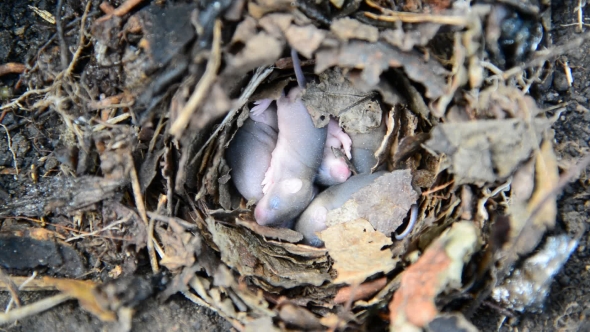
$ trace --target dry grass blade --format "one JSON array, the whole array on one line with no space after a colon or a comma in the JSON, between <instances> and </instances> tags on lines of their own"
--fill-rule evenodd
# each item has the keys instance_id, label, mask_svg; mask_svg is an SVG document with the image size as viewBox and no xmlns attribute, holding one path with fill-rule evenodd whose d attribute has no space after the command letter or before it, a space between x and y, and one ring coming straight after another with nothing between
<instances>
[{"instance_id":1,"label":"dry grass blade","mask_svg":"<svg viewBox=\"0 0 590 332\"><path fill-rule=\"evenodd\" d=\"M214 27L212 48L209 60L207 64L205 72L199 81L193 93L184 107L179 114L178 118L173 122L170 128L170 133L176 137L180 137L194 113L205 99L206 95L217 76L216 74L221 63L220 45L221 43L221 21L217 20Z\"/></svg>"},{"instance_id":2,"label":"dry grass blade","mask_svg":"<svg viewBox=\"0 0 590 332\"><path fill-rule=\"evenodd\" d=\"M7 313L0 313L0 325L4 325L27 317L32 316L47 310L73 298L73 297L67 294L61 293L41 300L29 305L18 308Z\"/></svg>"}]
</instances>

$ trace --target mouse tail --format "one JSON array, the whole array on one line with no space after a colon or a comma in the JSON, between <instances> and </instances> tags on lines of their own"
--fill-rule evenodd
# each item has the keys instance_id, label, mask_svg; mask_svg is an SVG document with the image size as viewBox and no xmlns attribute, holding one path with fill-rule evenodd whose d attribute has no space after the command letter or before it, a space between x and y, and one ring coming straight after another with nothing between
<instances>
[{"instance_id":1,"label":"mouse tail","mask_svg":"<svg viewBox=\"0 0 590 332\"><path fill-rule=\"evenodd\" d=\"M306 80L302 70L300 60L298 56L297 52L295 49L291 48L291 54L292 58L293 66L298 84L298 86L302 89L304 89L306 84Z\"/></svg>"}]
</instances>

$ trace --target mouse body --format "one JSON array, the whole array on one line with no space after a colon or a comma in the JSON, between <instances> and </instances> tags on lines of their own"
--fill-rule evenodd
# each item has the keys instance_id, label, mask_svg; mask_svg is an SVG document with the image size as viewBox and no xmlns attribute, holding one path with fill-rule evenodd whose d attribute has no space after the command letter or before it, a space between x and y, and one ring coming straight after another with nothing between
<instances>
[{"instance_id":1,"label":"mouse body","mask_svg":"<svg viewBox=\"0 0 590 332\"><path fill-rule=\"evenodd\" d=\"M278 135L278 128L277 109L276 105L264 102L264 112L257 112L256 107L262 104L259 102L255 102L256 105L252 110L249 117L238 130L228 147L225 154L227 163L231 169L230 174L234 184L242 196L251 203L259 201L263 196L263 188L262 183L271 162L272 153L276 146Z\"/></svg>"},{"instance_id":2,"label":"mouse body","mask_svg":"<svg viewBox=\"0 0 590 332\"><path fill-rule=\"evenodd\" d=\"M295 226L295 230L301 233L304 237L303 243L317 247L323 246L323 243L316 234L326 229L326 221L328 212L341 207L344 203L350 199L352 195L364 187L370 184L376 179L387 172L382 171L371 174L367 174L355 175L351 177L344 183L329 187L318 195L305 210L297 220Z\"/></svg>"},{"instance_id":3,"label":"mouse body","mask_svg":"<svg viewBox=\"0 0 590 332\"><path fill-rule=\"evenodd\" d=\"M376 165L378 161L375 154L381 145L387 130L385 121L382 119L380 126L370 130L366 133L348 133L348 134L352 140L351 155L352 155L351 162L355 167L358 174L365 174L370 173L372 168Z\"/></svg>"},{"instance_id":4,"label":"mouse body","mask_svg":"<svg viewBox=\"0 0 590 332\"><path fill-rule=\"evenodd\" d=\"M271 163L263 182L263 197L258 203L255 209L255 217L257 222L262 225L269 226L279 225L287 220L295 218L306 208L313 198L314 194L313 180L321 164L327 133L327 127L321 128L316 128L309 113L301 100L302 88L294 86L287 95L281 97L276 101L279 133L277 143L272 155Z\"/></svg>"},{"instance_id":5,"label":"mouse body","mask_svg":"<svg viewBox=\"0 0 590 332\"><path fill-rule=\"evenodd\" d=\"M351 160L351 150L352 140L340 127L337 121L331 117L328 126L328 130L327 137L324 149L322 162L315 180L316 183L325 186L330 186L344 182L350 177L352 173L343 157L335 155L333 149L343 149L346 156Z\"/></svg>"}]
</instances>

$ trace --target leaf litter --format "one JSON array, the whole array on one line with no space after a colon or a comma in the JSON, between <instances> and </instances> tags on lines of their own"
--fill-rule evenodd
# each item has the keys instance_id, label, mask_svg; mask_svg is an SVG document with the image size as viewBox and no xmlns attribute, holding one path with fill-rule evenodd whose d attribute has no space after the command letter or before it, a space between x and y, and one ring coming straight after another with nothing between
<instances>
[{"instance_id":1,"label":"leaf litter","mask_svg":"<svg viewBox=\"0 0 590 332\"><path fill-rule=\"evenodd\" d=\"M46 289L58 289L63 293L54 303L73 298L104 321L116 320L122 330L129 330L131 309L155 291L150 285L131 291L127 277L137 271L138 253L146 249L154 277L163 268L174 276L160 296L164 299L178 291L196 304L215 310L239 330L331 329L360 328L375 318L394 330L435 329L452 321L457 327L472 332L467 307L489 297L510 309L521 311L540 307L549 282L574 249L577 241L566 235L544 236L556 223L556 194L573 175L560 176L550 131L551 122L526 93L544 66L511 71L505 65L531 57L539 42L533 32L528 40L493 35L498 26L489 13L524 10L507 3L503 5L425 2L423 7L382 7L383 2L333 1L325 7L274 0L187 5L174 2L133 8L138 2L128 0L118 9L88 2L80 28L69 30L78 36L78 51L61 67L56 54L40 49L36 67L21 78L36 88L2 104L2 111L54 109L68 131L60 143L70 152L56 174L44 177L24 194L0 208L2 242L26 242L60 252L73 251L72 257L87 256L116 280L105 284L93 270L86 281L43 279ZM285 57L291 47L305 57L302 68L310 81L301 97L316 127L325 127L332 116L347 134L365 134L385 123L388 130L376 145L374 170L385 169L388 173L355 193L345 203L327 214L327 228L319 234L326 247L316 248L301 244L303 236L292 229L257 225L252 209L234 189L224 153L255 101L267 98L275 100L292 84L295 61ZM51 244L22 231L18 220L34 220L29 229L47 228L60 236ZM478 41L484 37L493 42L513 38L523 51L512 55L500 45L485 46ZM3 263L12 276L23 275L37 266L35 262ZM536 274L539 259L549 263L551 270ZM83 268L74 264L64 276L78 276ZM90 8L104 11L104 17L86 17ZM47 275L59 275L50 259ZM489 51L498 68L482 59ZM15 316L0 316L2 323L14 320ZM395 233L409 234L398 242ZM89 63L77 63L83 53ZM2 172L19 175L19 168ZM8 236L11 226L20 230ZM68 237L74 245L62 243Z\"/></svg>"}]
</instances>

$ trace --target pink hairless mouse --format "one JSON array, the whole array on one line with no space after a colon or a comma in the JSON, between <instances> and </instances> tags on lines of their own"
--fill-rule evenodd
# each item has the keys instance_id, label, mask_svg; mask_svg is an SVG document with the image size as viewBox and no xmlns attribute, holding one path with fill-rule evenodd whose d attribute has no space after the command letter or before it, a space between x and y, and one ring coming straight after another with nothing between
<instances>
[{"instance_id":1,"label":"pink hairless mouse","mask_svg":"<svg viewBox=\"0 0 590 332\"><path fill-rule=\"evenodd\" d=\"M298 216L310 203L314 194L313 180L321 164L327 133L327 128L315 128L310 115L301 100L302 89L305 85L304 78L296 51L292 50L293 63L299 86L291 89L288 94L280 97L277 101L277 112L279 132L276 146L272 153L271 165L267 172L263 182L263 188L264 196L258 203L255 210L255 217L258 224L272 226L279 225Z\"/></svg>"},{"instance_id":2,"label":"pink hairless mouse","mask_svg":"<svg viewBox=\"0 0 590 332\"><path fill-rule=\"evenodd\" d=\"M342 183L348 179L351 175L351 171L342 157L337 157L332 150L332 148L338 149L343 148L346 155L351 160L351 149L352 143L351 139L340 127L338 123L334 118L330 118L330 121L328 125L328 132L322 162L315 181L317 183L325 186L329 186Z\"/></svg>"}]
</instances>

